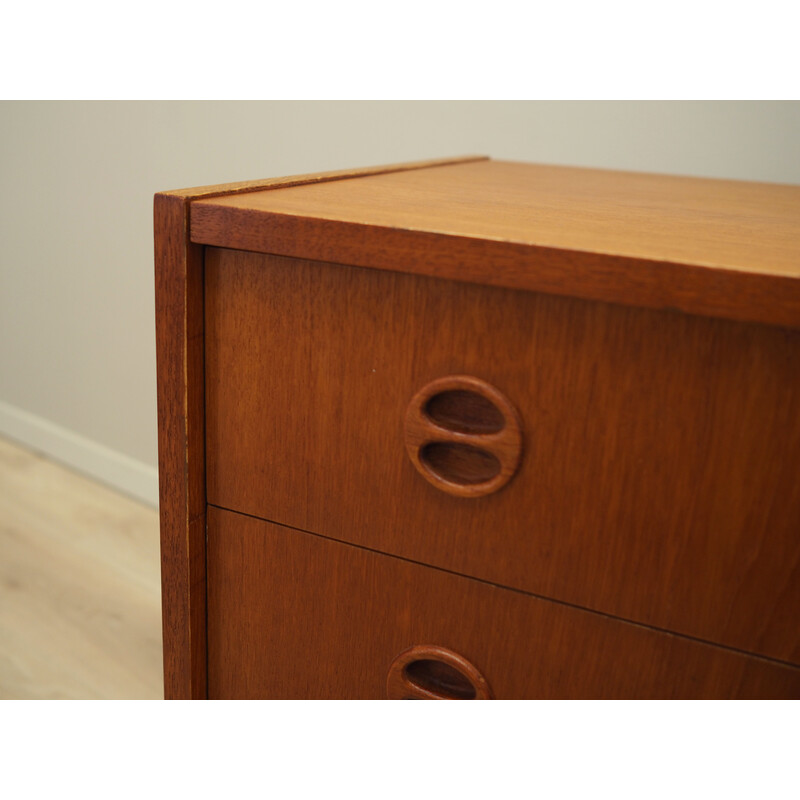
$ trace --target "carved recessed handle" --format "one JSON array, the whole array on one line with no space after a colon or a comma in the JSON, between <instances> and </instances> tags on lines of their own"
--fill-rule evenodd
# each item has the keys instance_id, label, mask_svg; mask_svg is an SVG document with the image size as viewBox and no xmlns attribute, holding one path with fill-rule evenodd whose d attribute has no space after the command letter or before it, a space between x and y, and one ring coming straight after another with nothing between
<instances>
[{"instance_id":1,"label":"carved recessed handle","mask_svg":"<svg viewBox=\"0 0 800 800\"><path fill-rule=\"evenodd\" d=\"M406 412L405 427L405 444L412 463L424 478L441 490L461 497L477 497L499 490L511 479L518 467L522 449L521 427L518 414L508 399L498 389L473 376L457 375L438 379L428 384L413 397Z\"/></svg>"},{"instance_id":2,"label":"carved recessed handle","mask_svg":"<svg viewBox=\"0 0 800 800\"><path fill-rule=\"evenodd\" d=\"M410 648L399 655L390 666L387 679L387 699L425 699L434 700L477 699L481 700L492 699L489 685L479 671L466 659L454 652L435 645L423 645Z\"/></svg>"}]
</instances>

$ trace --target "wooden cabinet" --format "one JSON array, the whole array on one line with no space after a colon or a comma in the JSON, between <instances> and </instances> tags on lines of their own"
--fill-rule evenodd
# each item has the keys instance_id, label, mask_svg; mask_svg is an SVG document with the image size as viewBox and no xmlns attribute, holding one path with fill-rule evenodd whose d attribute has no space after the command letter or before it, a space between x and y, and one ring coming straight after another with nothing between
<instances>
[{"instance_id":1,"label":"wooden cabinet","mask_svg":"<svg viewBox=\"0 0 800 800\"><path fill-rule=\"evenodd\" d=\"M427 697L482 698L799 697L800 681L800 188L464 159L167 193L155 196L165 674L167 697Z\"/></svg>"}]
</instances>

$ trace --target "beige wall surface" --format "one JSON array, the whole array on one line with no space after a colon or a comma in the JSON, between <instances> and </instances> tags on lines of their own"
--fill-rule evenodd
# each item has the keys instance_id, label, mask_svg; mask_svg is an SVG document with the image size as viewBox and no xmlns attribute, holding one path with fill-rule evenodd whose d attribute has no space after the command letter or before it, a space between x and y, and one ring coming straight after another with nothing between
<instances>
[{"instance_id":1,"label":"beige wall surface","mask_svg":"<svg viewBox=\"0 0 800 800\"><path fill-rule=\"evenodd\" d=\"M479 152L494 158L800 184L800 102L256 102L2 102L0 111L0 432L29 444L152 503L156 501L156 410L152 243L152 195L158 190Z\"/></svg>"}]
</instances>

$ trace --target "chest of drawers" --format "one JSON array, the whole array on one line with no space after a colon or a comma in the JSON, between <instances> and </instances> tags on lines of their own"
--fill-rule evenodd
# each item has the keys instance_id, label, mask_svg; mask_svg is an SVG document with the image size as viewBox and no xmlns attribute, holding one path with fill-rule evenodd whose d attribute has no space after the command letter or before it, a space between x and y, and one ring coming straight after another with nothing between
<instances>
[{"instance_id":1,"label":"chest of drawers","mask_svg":"<svg viewBox=\"0 0 800 800\"><path fill-rule=\"evenodd\" d=\"M161 193L155 200L156 286L165 692L169 698L799 698L800 692L800 187L552 167L468 158Z\"/></svg>"}]
</instances>

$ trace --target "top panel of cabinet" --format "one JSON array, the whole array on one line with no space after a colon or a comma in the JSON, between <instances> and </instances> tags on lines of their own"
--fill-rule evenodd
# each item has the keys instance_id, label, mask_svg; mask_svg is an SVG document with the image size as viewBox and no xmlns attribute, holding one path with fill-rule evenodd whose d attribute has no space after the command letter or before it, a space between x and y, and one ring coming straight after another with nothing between
<instances>
[{"instance_id":1,"label":"top panel of cabinet","mask_svg":"<svg viewBox=\"0 0 800 800\"><path fill-rule=\"evenodd\" d=\"M694 178L485 160L468 161L372 174L346 174L299 185L277 182L271 187L193 200L190 209L190 236L193 242L524 289L800 328L800 186Z\"/></svg>"}]
</instances>

